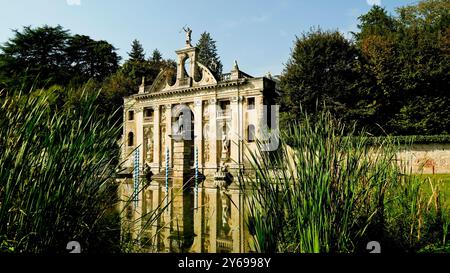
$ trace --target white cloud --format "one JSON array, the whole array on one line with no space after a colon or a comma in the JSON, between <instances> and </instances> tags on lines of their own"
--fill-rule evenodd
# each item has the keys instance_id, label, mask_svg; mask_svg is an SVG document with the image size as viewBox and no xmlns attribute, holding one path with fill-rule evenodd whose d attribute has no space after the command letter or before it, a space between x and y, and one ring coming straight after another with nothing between
<instances>
[{"instance_id":1,"label":"white cloud","mask_svg":"<svg viewBox=\"0 0 450 273\"><path fill-rule=\"evenodd\" d=\"M367 4L371 6L376 5L380 6L382 5L381 0L366 0Z\"/></svg>"},{"instance_id":2,"label":"white cloud","mask_svg":"<svg viewBox=\"0 0 450 273\"><path fill-rule=\"evenodd\" d=\"M70 6L80 6L81 4L81 0L66 0L67 4Z\"/></svg>"}]
</instances>

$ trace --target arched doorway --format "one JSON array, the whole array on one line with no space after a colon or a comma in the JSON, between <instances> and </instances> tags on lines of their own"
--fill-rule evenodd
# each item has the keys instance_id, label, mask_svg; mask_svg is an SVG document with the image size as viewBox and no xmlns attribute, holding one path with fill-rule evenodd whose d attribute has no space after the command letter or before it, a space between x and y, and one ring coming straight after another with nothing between
<instances>
[{"instance_id":1,"label":"arched doorway","mask_svg":"<svg viewBox=\"0 0 450 273\"><path fill-rule=\"evenodd\" d=\"M175 106L172 110L172 135L178 137L182 137L186 144L190 146L190 151L184 155L190 158L185 158L185 160L189 160L189 166L194 168L195 162L195 120L194 113L189 106L184 104L180 104Z\"/></svg>"}]
</instances>

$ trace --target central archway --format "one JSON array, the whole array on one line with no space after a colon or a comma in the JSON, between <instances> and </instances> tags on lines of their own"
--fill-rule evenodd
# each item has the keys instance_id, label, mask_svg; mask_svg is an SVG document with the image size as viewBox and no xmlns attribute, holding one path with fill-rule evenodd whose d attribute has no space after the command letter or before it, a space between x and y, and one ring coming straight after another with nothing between
<instances>
[{"instance_id":1,"label":"central archway","mask_svg":"<svg viewBox=\"0 0 450 273\"><path fill-rule=\"evenodd\" d=\"M195 128L195 120L194 113L190 107L184 104L180 104L172 107L172 135L176 135L178 137L182 137L190 147L190 152L185 155L189 157L184 160L188 160L190 167L194 167L195 163L195 139L194 141L195 135L194 136Z\"/></svg>"}]
</instances>

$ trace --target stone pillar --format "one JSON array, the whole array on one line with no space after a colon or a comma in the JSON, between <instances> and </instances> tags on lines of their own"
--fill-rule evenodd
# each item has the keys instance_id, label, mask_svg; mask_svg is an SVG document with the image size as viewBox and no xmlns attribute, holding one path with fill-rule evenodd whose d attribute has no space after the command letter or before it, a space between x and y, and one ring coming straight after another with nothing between
<instances>
[{"instance_id":1,"label":"stone pillar","mask_svg":"<svg viewBox=\"0 0 450 273\"><path fill-rule=\"evenodd\" d=\"M187 181L192 178L192 173L190 167L191 140L184 140L181 135L176 135L171 137L173 138L173 161L172 192L172 225L172 236L175 240L172 244L174 247L175 251L182 251L184 252L190 248L193 242L194 215L194 199L191 189L193 181L187 185ZM180 243L181 245L181 249L179 249Z\"/></svg>"},{"instance_id":2,"label":"stone pillar","mask_svg":"<svg viewBox=\"0 0 450 273\"><path fill-rule=\"evenodd\" d=\"M152 202L153 212L151 213L160 213L160 211L161 207L165 207L160 203L163 201L161 197L161 188L158 182L154 181L153 181L150 186L149 188L151 191L153 195ZM161 217L157 217L154 222L152 228L151 235L154 236L153 245L153 252L155 252L159 251L160 239L158 234L159 230L159 228L161 225Z\"/></svg>"},{"instance_id":3,"label":"stone pillar","mask_svg":"<svg viewBox=\"0 0 450 273\"><path fill-rule=\"evenodd\" d=\"M209 112L210 116L209 120L210 124L209 129L209 150L210 154L209 159L210 159L206 166L209 168L217 169L218 164L217 159L217 145L218 141L217 130L217 100L212 98L209 102Z\"/></svg>"},{"instance_id":4,"label":"stone pillar","mask_svg":"<svg viewBox=\"0 0 450 273\"><path fill-rule=\"evenodd\" d=\"M201 98L196 98L194 104L194 136L195 146L198 152L197 156L199 171L200 171L203 165L203 147L202 143L203 137L203 102ZM195 209L195 202L194 205L194 233L195 235L193 248L192 250L197 253L202 253L203 235L202 225L203 205L203 193L201 185L199 185L197 201L198 205ZM195 194L195 188L194 190L194 196ZM195 201L195 195L194 197L194 203Z\"/></svg>"},{"instance_id":5,"label":"stone pillar","mask_svg":"<svg viewBox=\"0 0 450 273\"><path fill-rule=\"evenodd\" d=\"M135 112L135 124L136 128L135 137L136 141L135 146L139 148L140 155L139 162L140 167L142 168L144 161L144 138L143 121L144 119L143 114L143 110L142 108L140 109L136 109Z\"/></svg>"},{"instance_id":6,"label":"stone pillar","mask_svg":"<svg viewBox=\"0 0 450 273\"><path fill-rule=\"evenodd\" d=\"M139 168L140 166L139 175L138 199L137 206L133 209L135 209L134 216L135 216L134 223L137 233L138 231L139 233L142 226L142 208L144 196L141 190L142 186L142 182L145 178L142 174L144 163L144 143L143 118L144 120L143 113L143 109L141 108L135 110L135 124L136 136L135 134L136 143L135 147L139 150ZM133 162L134 160L134 153L133 155ZM134 185L133 188L134 190ZM133 203L134 205L134 200Z\"/></svg>"},{"instance_id":7,"label":"stone pillar","mask_svg":"<svg viewBox=\"0 0 450 273\"><path fill-rule=\"evenodd\" d=\"M182 54L178 54L177 71L177 82L179 79L183 79L185 76L184 61L187 56Z\"/></svg>"},{"instance_id":8,"label":"stone pillar","mask_svg":"<svg viewBox=\"0 0 450 273\"><path fill-rule=\"evenodd\" d=\"M171 140L169 136L170 135L172 134L172 109L170 104L166 105L165 104L166 120L166 135L161 137L165 137L165 139L166 147L163 147L162 148L162 149L164 156L163 158L165 158L166 149L167 146L169 149L169 167L173 167L173 160L172 145ZM165 161L164 164L163 168L165 168Z\"/></svg>"},{"instance_id":9,"label":"stone pillar","mask_svg":"<svg viewBox=\"0 0 450 273\"><path fill-rule=\"evenodd\" d=\"M198 150L198 165L200 169L203 164L203 156L202 158L203 151L203 147L202 143L203 137L203 103L200 97L195 99L194 110L194 136L195 146Z\"/></svg>"},{"instance_id":10,"label":"stone pillar","mask_svg":"<svg viewBox=\"0 0 450 273\"><path fill-rule=\"evenodd\" d=\"M199 186L198 199L198 206L194 211L194 233L195 235L193 249L192 247L193 252L197 253L201 253L203 248L203 241L204 243L203 235L204 231L203 230L203 225L202 221L204 217L203 202L203 187Z\"/></svg>"},{"instance_id":11,"label":"stone pillar","mask_svg":"<svg viewBox=\"0 0 450 273\"><path fill-rule=\"evenodd\" d=\"M177 136L172 136L173 140L173 187L183 187L183 185L189 178L190 169L191 147L191 141L182 139L181 135Z\"/></svg>"},{"instance_id":12,"label":"stone pillar","mask_svg":"<svg viewBox=\"0 0 450 273\"><path fill-rule=\"evenodd\" d=\"M231 206L231 210L232 234L233 247L232 252L235 253L242 253L242 247L241 247L243 243L241 239L241 230L243 226L243 221L241 221L241 210L243 207L241 201L241 197L239 189L236 187L237 188L230 189L230 192L231 200L234 205Z\"/></svg>"},{"instance_id":13,"label":"stone pillar","mask_svg":"<svg viewBox=\"0 0 450 273\"><path fill-rule=\"evenodd\" d=\"M163 223L163 230L162 230L164 247L165 252L172 252L172 248L171 231L173 223L173 211L171 208L171 206L167 206L167 207L163 214L162 213ZM173 189L169 187L169 189L168 193L165 192L165 188L164 186L162 197L163 206L166 206L166 202L170 202L172 200L173 196Z\"/></svg>"},{"instance_id":14,"label":"stone pillar","mask_svg":"<svg viewBox=\"0 0 450 273\"><path fill-rule=\"evenodd\" d=\"M157 107L154 107L154 118L153 139L154 143L153 145L154 149L153 162L151 166L157 172L161 171L160 170L160 120L160 113L159 106L155 106Z\"/></svg>"},{"instance_id":15,"label":"stone pillar","mask_svg":"<svg viewBox=\"0 0 450 273\"><path fill-rule=\"evenodd\" d=\"M219 195L217 187L213 187L211 188L206 188L206 193L209 197L209 202L208 206L209 206L210 215L205 216L208 217L210 216L210 228L209 235L210 243L209 252L212 253L216 253L217 251L217 246L218 224L218 213L217 209L220 207L219 202Z\"/></svg>"},{"instance_id":16,"label":"stone pillar","mask_svg":"<svg viewBox=\"0 0 450 273\"><path fill-rule=\"evenodd\" d=\"M231 141L230 146L231 147L230 152L231 162L233 162L233 165L241 162L239 156L240 158L240 140L243 136L242 133L242 101L237 97L233 97L230 103L231 109L231 132L230 137Z\"/></svg>"},{"instance_id":17,"label":"stone pillar","mask_svg":"<svg viewBox=\"0 0 450 273\"><path fill-rule=\"evenodd\" d=\"M257 124L255 124L256 138L260 140L261 140L262 136L262 128L264 121L264 105L263 96L256 96L255 99L255 105L257 117Z\"/></svg>"}]
</instances>

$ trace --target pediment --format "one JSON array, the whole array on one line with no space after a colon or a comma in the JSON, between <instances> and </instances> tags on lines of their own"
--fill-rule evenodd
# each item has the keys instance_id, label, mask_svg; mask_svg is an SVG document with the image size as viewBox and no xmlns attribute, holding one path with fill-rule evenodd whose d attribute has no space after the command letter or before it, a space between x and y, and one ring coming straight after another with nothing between
<instances>
[{"instance_id":1,"label":"pediment","mask_svg":"<svg viewBox=\"0 0 450 273\"><path fill-rule=\"evenodd\" d=\"M197 67L198 65L200 72L201 70L201 78L198 82L196 81L193 83L197 86L208 85L214 84L217 84L217 80L211 71L204 65L198 62L197 63Z\"/></svg>"}]
</instances>

